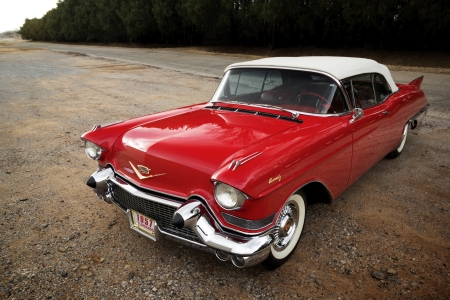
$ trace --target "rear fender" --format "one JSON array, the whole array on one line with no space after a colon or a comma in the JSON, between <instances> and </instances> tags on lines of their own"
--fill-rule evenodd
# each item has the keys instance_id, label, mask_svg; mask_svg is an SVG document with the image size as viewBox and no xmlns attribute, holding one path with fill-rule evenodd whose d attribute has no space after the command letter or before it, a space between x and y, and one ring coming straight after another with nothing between
<instances>
[{"instance_id":1,"label":"rear fender","mask_svg":"<svg viewBox=\"0 0 450 300\"><path fill-rule=\"evenodd\" d=\"M424 76L421 76L417 78L410 82L408 85L414 86L420 89L421 87L422 82L424 78Z\"/></svg>"}]
</instances>

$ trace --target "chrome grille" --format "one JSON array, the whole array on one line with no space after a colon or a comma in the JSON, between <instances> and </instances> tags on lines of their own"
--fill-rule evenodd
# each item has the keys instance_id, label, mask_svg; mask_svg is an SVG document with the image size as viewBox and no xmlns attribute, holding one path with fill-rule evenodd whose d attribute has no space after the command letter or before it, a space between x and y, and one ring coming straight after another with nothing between
<instances>
[{"instance_id":1,"label":"chrome grille","mask_svg":"<svg viewBox=\"0 0 450 300\"><path fill-rule=\"evenodd\" d=\"M136 211L157 221L159 228L164 231L172 234L198 243L202 243L200 240L192 230L188 228L178 228L171 224L172 217L176 210L176 208L155 202L140 198L130 194L118 186L110 182L114 200L125 209L131 209Z\"/></svg>"}]
</instances>

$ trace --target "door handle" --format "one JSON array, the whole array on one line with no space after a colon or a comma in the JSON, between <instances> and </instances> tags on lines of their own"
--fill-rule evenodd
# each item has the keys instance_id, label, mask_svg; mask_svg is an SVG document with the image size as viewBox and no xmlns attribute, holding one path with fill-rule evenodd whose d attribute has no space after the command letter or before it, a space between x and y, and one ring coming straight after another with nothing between
<instances>
[{"instance_id":1,"label":"door handle","mask_svg":"<svg viewBox=\"0 0 450 300\"><path fill-rule=\"evenodd\" d=\"M382 112L382 114L387 115L391 114L390 113L390 111L388 110L386 110Z\"/></svg>"}]
</instances>

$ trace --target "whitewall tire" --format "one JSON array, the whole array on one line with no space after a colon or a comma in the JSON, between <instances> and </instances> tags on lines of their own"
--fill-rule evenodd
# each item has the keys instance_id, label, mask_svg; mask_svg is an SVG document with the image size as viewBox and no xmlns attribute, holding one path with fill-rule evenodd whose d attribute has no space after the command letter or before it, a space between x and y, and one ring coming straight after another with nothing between
<instances>
[{"instance_id":1,"label":"whitewall tire","mask_svg":"<svg viewBox=\"0 0 450 300\"><path fill-rule=\"evenodd\" d=\"M389 158L393 159L399 156L402 152L405 146L408 133L408 128L404 132L406 133L402 135L402 138L400 143L398 147L392 151L387 155L387 158ZM405 125L408 126L410 125Z\"/></svg>"},{"instance_id":2,"label":"whitewall tire","mask_svg":"<svg viewBox=\"0 0 450 300\"><path fill-rule=\"evenodd\" d=\"M304 227L306 211L306 199L304 193L301 191L290 196L280 211L274 230L274 241L271 246L271 250L269 256L262 264L265 269L272 270L277 268L286 262L293 253L300 239Z\"/></svg>"}]
</instances>

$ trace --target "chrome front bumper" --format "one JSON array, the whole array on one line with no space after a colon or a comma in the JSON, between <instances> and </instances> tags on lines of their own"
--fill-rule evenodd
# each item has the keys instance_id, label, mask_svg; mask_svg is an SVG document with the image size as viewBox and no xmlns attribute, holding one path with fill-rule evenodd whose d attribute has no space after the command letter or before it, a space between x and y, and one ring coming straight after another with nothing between
<instances>
[{"instance_id":1,"label":"chrome front bumper","mask_svg":"<svg viewBox=\"0 0 450 300\"><path fill-rule=\"evenodd\" d=\"M98 171L92 174L87 183L94 191L98 197L108 203L114 203L123 211L127 213L132 229L145 236L156 241L166 238L207 252L215 252L217 258L222 261L230 261L236 266L240 268L253 266L262 262L268 257L273 239L272 235L269 232L259 236L249 237L237 237L223 231L220 226L204 204L200 200L193 199L183 203L168 200L156 197L142 192L126 182L115 176L112 168L106 168ZM133 225L132 218L130 210L125 210L114 200L114 196L107 184L113 184L121 188L131 195L138 197L146 201L150 201L175 208L175 212L173 215L172 224L179 228L190 228L199 239L201 244L165 231L156 224L154 236L148 234Z\"/></svg>"}]
</instances>

